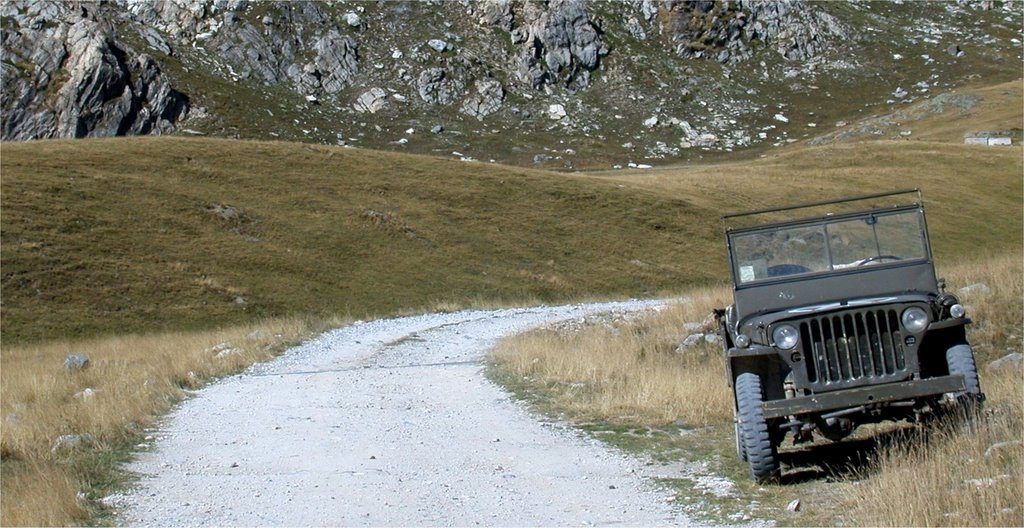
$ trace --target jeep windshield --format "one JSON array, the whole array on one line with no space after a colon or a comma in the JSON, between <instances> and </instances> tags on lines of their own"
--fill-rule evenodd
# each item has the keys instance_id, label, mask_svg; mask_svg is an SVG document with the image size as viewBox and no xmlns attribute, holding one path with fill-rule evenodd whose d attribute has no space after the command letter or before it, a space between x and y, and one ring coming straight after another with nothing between
<instances>
[{"instance_id":1,"label":"jeep windshield","mask_svg":"<svg viewBox=\"0 0 1024 528\"><path fill-rule=\"evenodd\" d=\"M734 280L737 287L804 275L835 274L866 270L868 266L892 266L927 260L929 255L923 212L917 207L907 207L894 210L827 216L811 220L778 224L732 231L729 235Z\"/></svg>"}]
</instances>

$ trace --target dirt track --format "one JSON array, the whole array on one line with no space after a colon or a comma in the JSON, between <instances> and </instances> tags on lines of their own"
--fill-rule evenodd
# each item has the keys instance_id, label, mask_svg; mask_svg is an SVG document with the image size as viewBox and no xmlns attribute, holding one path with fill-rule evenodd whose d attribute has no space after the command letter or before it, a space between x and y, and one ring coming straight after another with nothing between
<instances>
[{"instance_id":1,"label":"dirt track","mask_svg":"<svg viewBox=\"0 0 1024 528\"><path fill-rule=\"evenodd\" d=\"M155 447L130 467L143 476L133 493L113 499L121 523L133 525L622 525L682 525L691 522L668 504L668 495L639 474L642 463L625 457L595 441L532 415L482 375L482 357L498 338L548 322L608 311L636 312L659 303L634 302L436 314L363 323L333 331L292 350L276 360L209 386L178 407L156 434Z\"/></svg>"}]
</instances>

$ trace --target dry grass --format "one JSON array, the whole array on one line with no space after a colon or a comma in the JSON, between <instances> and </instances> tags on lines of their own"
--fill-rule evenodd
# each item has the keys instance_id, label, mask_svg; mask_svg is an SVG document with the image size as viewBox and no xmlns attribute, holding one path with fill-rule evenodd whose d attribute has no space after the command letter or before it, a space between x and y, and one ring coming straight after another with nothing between
<instances>
[{"instance_id":1,"label":"dry grass","mask_svg":"<svg viewBox=\"0 0 1024 528\"><path fill-rule=\"evenodd\" d=\"M1024 494L1024 425L1021 400L1021 371L983 377L986 384L988 418L979 425L976 434L972 435L953 427L935 429L930 436L884 450L869 469L863 481L851 486L846 497L847 519L852 525L872 526L1024 526L1024 511L1020 502Z\"/></svg>"},{"instance_id":2,"label":"dry grass","mask_svg":"<svg viewBox=\"0 0 1024 528\"><path fill-rule=\"evenodd\" d=\"M1024 262L1019 251L967 259L939 268L951 292L979 283L986 286L960 295L975 322L968 331L976 350L989 418L973 437L951 428L936 428L928 437L909 442L898 442L880 452L876 461L851 478L824 484L826 493L815 492L814 483L798 485L793 493L815 493L825 503L810 517L788 517L785 522L818 524L842 521L844 525L931 526L941 525L1016 526L1024 524L1020 500L1024 493L1024 418L1024 371L990 373L984 366L1011 351L1020 351L1024 319ZM684 324L702 321L712 308L727 305L728 288L704 288L684 302L639 318L611 323L601 319L582 327L540 329L504 340L492 353L491 361L514 384L543 399L541 406L581 421L594 420L654 427L680 419L687 426L718 425L707 434L731 432L731 394L724 381L723 358L718 344L700 344L679 355L673 351L688 332ZM787 492L757 490L751 500L770 500ZM985 455L991 445L1011 442L994 454ZM821 508L831 508L836 516L822 516Z\"/></svg>"},{"instance_id":3,"label":"dry grass","mask_svg":"<svg viewBox=\"0 0 1024 528\"><path fill-rule=\"evenodd\" d=\"M883 451L862 482L850 488L847 505L853 524L872 526L1023 526L1024 520L1021 499L1024 495L1024 386L1024 373L1021 369L992 372L983 366L1011 351L1020 351L1024 319L1024 264L1017 253L949 266L945 276L953 292L965 286L983 283L988 291L977 290L960 295L975 323L970 328L970 339L977 353L983 391L987 395L986 416L974 436L955 429L942 429L929 437ZM998 444L1004 444L1001 448L988 450Z\"/></svg>"},{"instance_id":4,"label":"dry grass","mask_svg":"<svg viewBox=\"0 0 1024 528\"><path fill-rule=\"evenodd\" d=\"M307 318L285 318L215 331L169 333L143 336L133 335L84 341L60 341L43 344L4 348L1 376L3 425L0 441L3 469L0 521L1 525L62 525L87 519L93 508L89 502L118 479L116 463L139 438L145 427L193 388L216 377L269 358L313 332L340 325L342 321ZM89 365L81 371L68 371L62 364L69 353L81 353L89 357ZM74 447L57 448L56 439L63 435L78 435L86 440Z\"/></svg>"},{"instance_id":5,"label":"dry grass","mask_svg":"<svg viewBox=\"0 0 1024 528\"><path fill-rule=\"evenodd\" d=\"M719 345L703 342L678 353L676 348L689 332L682 327L684 322L705 323L713 307L722 306L728 292L723 288L709 288L696 291L685 301L639 319L613 320L598 318L601 323L580 328L560 326L540 329L502 340L489 357L498 369L515 378L525 378L529 385L542 389L553 398L555 407L578 418L631 423L666 424L680 419L687 426L700 426L718 422L731 416L731 400L726 385Z\"/></svg>"},{"instance_id":6,"label":"dry grass","mask_svg":"<svg viewBox=\"0 0 1024 528\"><path fill-rule=\"evenodd\" d=\"M981 364L996 359L1010 352L1021 352L1024 341L1024 264L1024 256L1019 249L1014 252L985 256L974 256L937 269L939 275L947 280L947 291L956 294L967 309L967 314L974 322L969 328L969 336ZM957 291L967 287L965 292Z\"/></svg>"}]
</instances>

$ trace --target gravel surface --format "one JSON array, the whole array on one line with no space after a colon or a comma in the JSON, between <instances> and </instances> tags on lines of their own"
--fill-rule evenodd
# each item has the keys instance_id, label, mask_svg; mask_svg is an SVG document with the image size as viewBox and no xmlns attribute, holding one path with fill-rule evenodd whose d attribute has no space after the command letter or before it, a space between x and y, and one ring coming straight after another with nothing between
<instances>
[{"instance_id":1,"label":"gravel surface","mask_svg":"<svg viewBox=\"0 0 1024 528\"><path fill-rule=\"evenodd\" d=\"M643 462L625 456L562 425L539 420L483 376L483 357L499 338L543 324L602 312L629 313L660 306L652 300L612 303L436 314L359 323L328 333L288 351L284 356L208 386L177 407L155 434L155 446L129 467L142 476L138 486L127 494L109 498L123 524L190 526L285 525L289 526L342 525L685 525L691 521L669 504L670 495L640 474Z\"/></svg>"}]
</instances>

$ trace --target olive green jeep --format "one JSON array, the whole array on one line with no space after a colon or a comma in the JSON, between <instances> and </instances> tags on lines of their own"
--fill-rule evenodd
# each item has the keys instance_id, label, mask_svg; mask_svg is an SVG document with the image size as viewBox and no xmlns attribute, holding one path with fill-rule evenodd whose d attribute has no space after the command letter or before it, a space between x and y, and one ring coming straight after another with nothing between
<instances>
[{"instance_id":1,"label":"olive green jeep","mask_svg":"<svg viewBox=\"0 0 1024 528\"><path fill-rule=\"evenodd\" d=\"M780 476L779 446L790 433L794 444L809 441L815 432L831 440L841 440L861 424L892 420L919 421L950 410L976 409L983 399L973 353L965 334L965 310L954 295L944 292L944 284L936 278L920 193L917 189L723 215L735 303L716 313L726 358L728 380L733 390L737 453L748 462L755 481L769 481Z\"/></svg>"}]
</instances>

